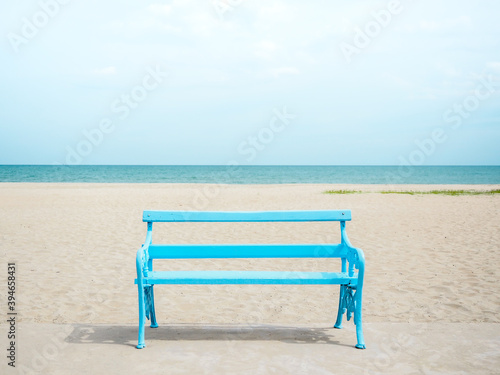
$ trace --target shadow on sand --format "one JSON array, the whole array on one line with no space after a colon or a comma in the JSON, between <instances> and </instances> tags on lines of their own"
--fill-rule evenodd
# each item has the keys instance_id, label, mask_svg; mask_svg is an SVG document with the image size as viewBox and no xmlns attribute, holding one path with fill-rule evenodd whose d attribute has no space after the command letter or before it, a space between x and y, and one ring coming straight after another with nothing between
<instances>
[{"instance_id":1,"label":"shadow on sand","mask_svg":"<svg viewBox=\"0 0 500 375\"><path fill-rule=\"evenodd\" d=\"M303 344L310 343L349 346L334 340L337 330L330 327L319 328L315 327L290 327L266 325L257 325L253 326L247 325L204 325L195 324L191 325L172 325L155 328L146 327L146 340L181 341L228 341L232 340L239 341L276 341L288 343L298 343ZM74 325L74 330L66 339L67 343L86 344L109 344L131 346L137 345L138 326L123 325Z\"/></svg>"}]
</instances>

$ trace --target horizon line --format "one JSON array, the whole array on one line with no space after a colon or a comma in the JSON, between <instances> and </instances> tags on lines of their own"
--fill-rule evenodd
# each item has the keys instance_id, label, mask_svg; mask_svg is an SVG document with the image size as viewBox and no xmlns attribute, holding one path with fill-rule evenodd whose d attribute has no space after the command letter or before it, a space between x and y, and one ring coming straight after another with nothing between
<instances>
[{"instance_id":1,"label":"horizon line","mask_svg":"<svg viewBox=\"0 0 500 375\"><path fill-rule=\"evenodd\" d=\"M425 165L400 165L378 164L299 164L251 164L253 165L237 164L235 165L229 164L80 164L76 165L56 164L0 164L0 167L11 166L36 166L59 167L99 167L122 166L133 167L131 166L144 167L151 167L149 166L158 167L416 167L414 168L423 167L500 167L500 165L490 164L447 164Z\"/></svg>"}]
</instances>

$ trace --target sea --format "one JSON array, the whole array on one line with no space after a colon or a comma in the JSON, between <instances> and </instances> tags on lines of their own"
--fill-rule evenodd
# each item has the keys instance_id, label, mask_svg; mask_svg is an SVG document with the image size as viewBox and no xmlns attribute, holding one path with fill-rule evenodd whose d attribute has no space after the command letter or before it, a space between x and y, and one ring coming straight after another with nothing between
<instances>
[{"instance_id":1,"label":"sea","mask_svg":"<svg viewBox=\"0 0 500 375\"><path fill-rule=\"evenodd\" d=\"M80 165L76 166L56 165L0 165L0 182L91 183L205 183L228 184L305 184L309 183L340 184L500 184L500 166L243 166L177 165L155 166L97 165Z\"/></svg>"}]
</instances>

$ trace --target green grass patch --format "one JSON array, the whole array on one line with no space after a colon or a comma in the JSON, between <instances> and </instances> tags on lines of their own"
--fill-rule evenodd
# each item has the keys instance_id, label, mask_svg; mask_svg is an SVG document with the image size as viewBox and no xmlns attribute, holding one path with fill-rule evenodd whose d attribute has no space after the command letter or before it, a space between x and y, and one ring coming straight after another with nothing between
<instances>
[{"instance_id":1,"label":"green grass patch","mask_svg":"<svg viewBox=\"0 0 500 375\"><path fill-rule=\"evenodd\" d=\"M356 190L330 190L323 192L326 194L357 194L362 193L362 191Z\"/></svg>"},{"instance_id":2,"label":"green grass patch","mask_svg":"<svg viewBox=\"0 0 500 375\"><path fill-rule=\"evenodd\" d=\"M416 191L381 191L382 194L406 194L413 195L420 194L447 195L451 196L472 195L487 195L500 194L500 189L494 189L496 190L482 191L458 190L442 190L420 191L422 192Z\"/></svg>"},{"instance_id":3,"label":"green grass patch","mask_svg":"<svg viewBox=\"0 0 500 375\"><path fill-rule=\"evenodd\" d=\"M420 191L392 191L388 190L384 191L380 191L379 193L384 194L395 194L418 195L430 195L428 194L439 195L457 196L468 195L489 195L500 194L500 189L495 189L493 190L482 191L464 190L442 190ZM325 194L353 194L370 193L357 190L328 190L323 192Z\"/></svg>"},{"instance_id":4,"label":"green grass patch","mask_svg":"<svg viewBox=\"0 0 500 375\"><path fill-rule=\"evenodd\" d=\"M419 192L409 191L382 191L379 193L384 194L405 194L412 195L419 194Z\"/></svg>"}]
</instances>

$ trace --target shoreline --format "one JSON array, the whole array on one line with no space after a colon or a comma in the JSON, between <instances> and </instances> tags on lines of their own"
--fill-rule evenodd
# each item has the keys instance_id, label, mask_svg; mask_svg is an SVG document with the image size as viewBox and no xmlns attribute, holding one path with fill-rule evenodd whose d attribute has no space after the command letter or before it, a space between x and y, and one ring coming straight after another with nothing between
<instances>
[{"instance_id":1,"label":"shoreline","mask_svg":"<svg viewBox=\"0 0 500 375\"><path fill-rule=\"evenodd\" d=\"M419 197L423 195L432 196L449 196L462 197L466 195L480 197L500 195L491 191L500 190L500 184L462 184L458 185L446 184L314 184L248 184L192 183L105 183L41 182L4 183L0 182L0 194L13 190L29 192L44 191L48 194L58 191L87 191L85 192L127 191L139 194L156 194L162 191L171 191L183 201L189 200L190 210L207 210L210 205L213 211L221 210L209 203L213 201L217 202L219 197L227 195L234 196L238 195L244 196L249 192L257 194L256 199L260 193L276 196L301 194L304 200L320 195L328 197L332 200L344 197L365 195L386 196L403 195ZM282 207L281 210L292 209L312 209L314 208L305 206L293 208ZM474 194L445 194L454 191L464 191ZM266 210L264 201L257 201L260 210ZM238 209L239 204L235 202L234 208L227 207L229 211ZM250 211L258 207L246 207L246 210ZM346 192L326 193L333 190ZM433 191L439 191L439 193L427 194Z\"/></svg>"},{"instance_id":2,"label":"shoreline","mask_svg":"<svg viewBox=\"0 0 500 375\"><path fill-rule=\"evenodd\" d=\"M500 184L374 184L312 183L283 183L255 184L248 184L206 183L172 183L122 182L0 182L0 187L10 187L23 186L44 187L65 186L72 187L76 186L95 187L149 187L198 187L206 185L211 186L234 187L245 187L249 188L256 187L302 187L323 188L327 189L333 187L340 190L346 189L357 189L376 193L380 190L387 190L391 187L401 190L411 190L416 191L423 188L422 191L435 190L487 190L500 189Z\"/></svg>"}]
</instances>

